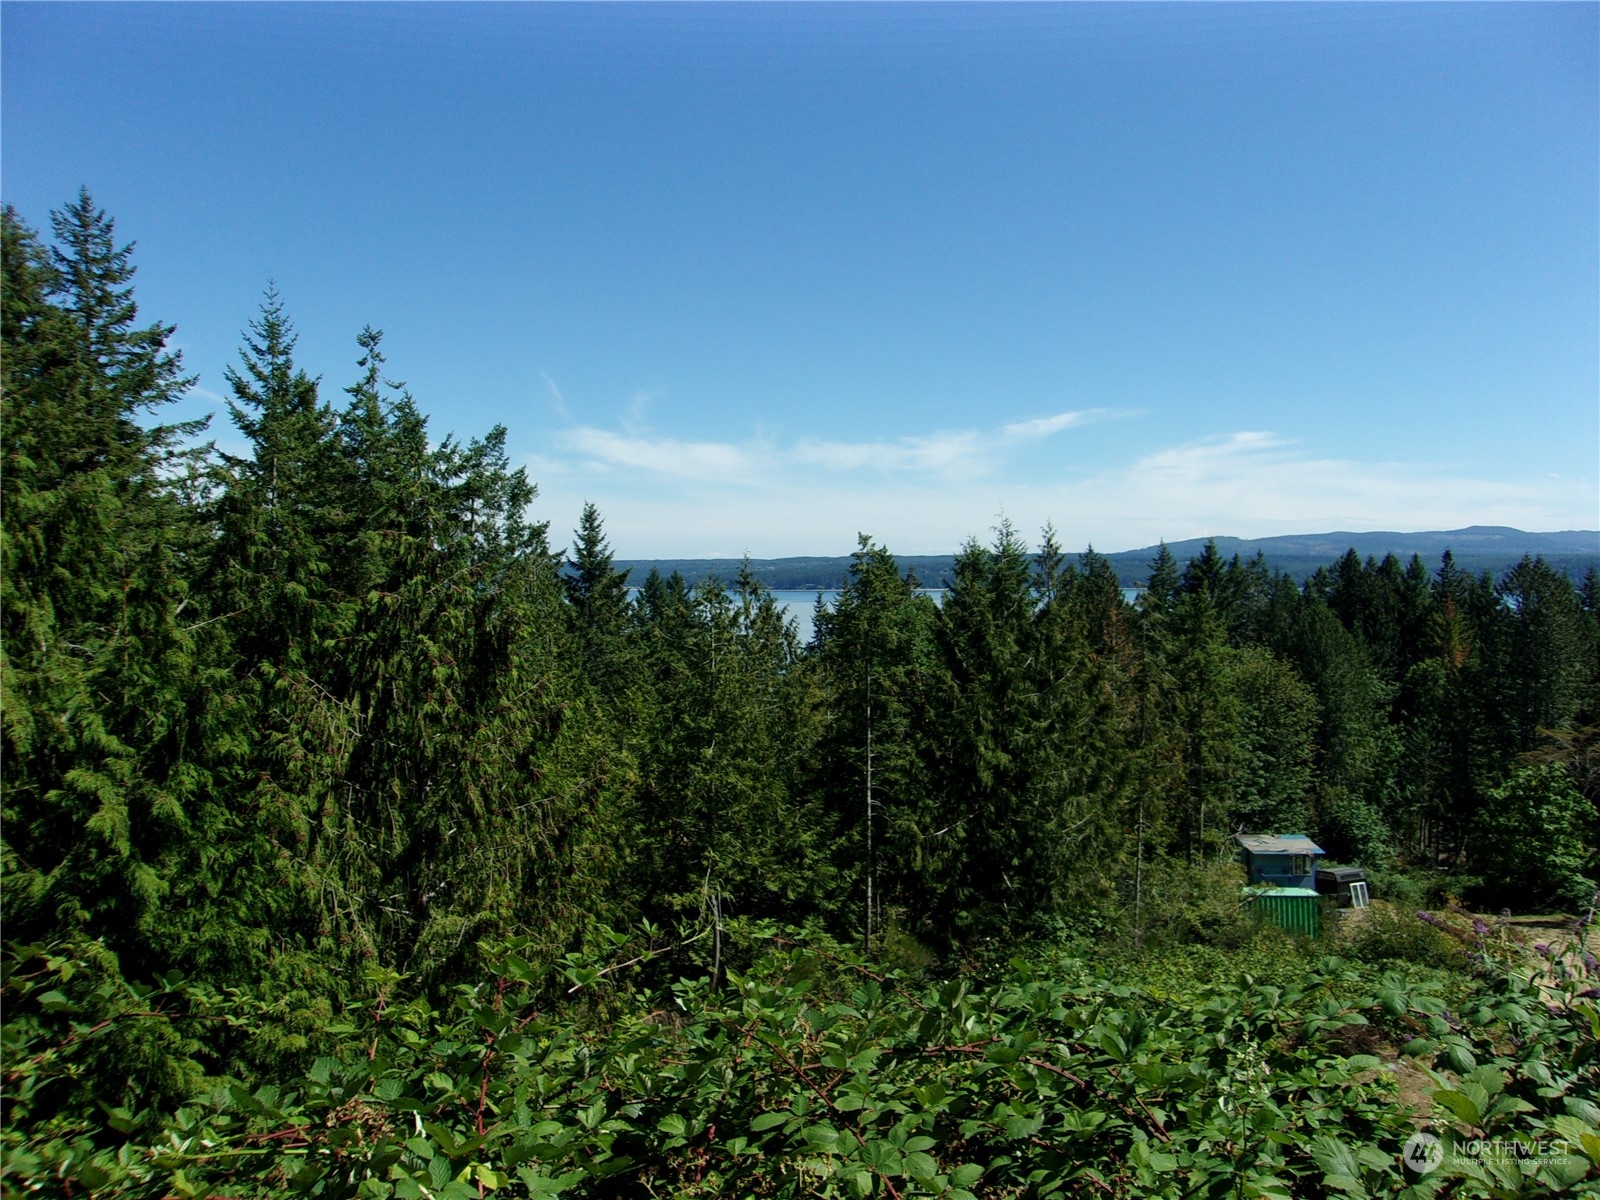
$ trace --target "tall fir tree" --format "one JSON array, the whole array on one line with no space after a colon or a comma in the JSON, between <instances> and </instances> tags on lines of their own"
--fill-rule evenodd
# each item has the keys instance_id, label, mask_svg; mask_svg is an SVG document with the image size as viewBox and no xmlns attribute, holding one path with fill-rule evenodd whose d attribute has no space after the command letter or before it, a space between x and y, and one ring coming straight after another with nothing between
<instances>
[{"instance_id":1,"label":"tall fir tree","mask_svg":"<svg viewBox=\"0 0 1600 1200\"><path fill-rule=\"evenodd\" d=\"M616 571L597 506L585 503L562 582L575 619L584 675L607 701L616 702L630 684L630 648L626 640L629 609L627 570Z\"/></svg>"},{"instance_id":2,"label":"tall fir tree","mask_svg":"<svg viewBox=\"0 0 1600 1200\"><path fill-rule=\"evenodd\" d=\"M832 840L825 813L806 788L818 723L816 697L793 630L770 593L745 568L731 593L710 577L689 592L680 577L647 579L640 598L650 638L646 657L651 694L645 706L636 833L639 860L633 875L643 909L652 919L678 923L738 916L768 918L821 913L838 890L827 852Z\"/></svg>"},{"instance_id":3,"label":"tall fir tree","mask_svg":"<svg viewBox=\"0 0 1600 1200\"><path fill-rule=\"evenodd\" d=\"M1227 643L1223 580L1225 567L1209 541L1205 553L1190 562L1184 573L1171 624L1167 666L1173 680L1173 717L1182 748L1183 788L1174 830L1181 842L1175 847L1189 862L1204 861L1222 850L1231 823L1235 777L1238 766L1237 726L1239 718L1237 697L1229 686L1230 649Z\"/></svg>"},{"instance_id":4,"label":"tall fir tree","mask_svg":"<svg viewBox=\"0 0 1600 1200\"><path fill-rule=\"evenodd\" d=\"M173 854L184 840L195 795L190 710L200 686L193 633L199 605L186 612L195 557L207 540L192 507L203 449L190 448L205 422L159 424L150 419L189 388L178 353L168 348L171 326L138 324L131 244L118 244L113 221L84 193L51 217L58 244L47 251L11 209L5 210L3 387L6 500L4 507L5 857L9 937L22 938L80 934L104 939L134 972L161 969L169 962L158 933L173 878Z\"/></svg>"},{"instance_id":5,"label":"tall fir tree","mask_svg":"<svg viewBox=\"0 0 1600 1200\"><path fill-rule=\"evenodd\" d=\"M1115 835L1125 781L1114 752L1115 724L1081 616L1054 585L1056 550L1048 543L1039 574L1014 529L1003 523L991 549L970 541L954 563L954 576L936 624L942 669L926 695L926 771L939 807L921 832L922 904L932 938L947 945L1039 928L1064 914L1072 900L1094 895L1106 886L1121 848Z\"/></svg>"},{"instance_id":6,"label":"tall fir tree","mask_svg":"<svg viewBox=\"0 0 1600 1200\"><path fill-rule=\"evenodd\" d=\"M910 573L902 574L891 552L861 534L845 583L831 608L819 606L815 620L815 656L820 672L827 721L816 756L817 783L841 836L834 857L849 874L851 901L843 923L870 947L872 935L915 889L916 829L928 816L927 788L920 775L916 723L920 693L931 671L933 604Z\"/></svg>"}]
</instances>

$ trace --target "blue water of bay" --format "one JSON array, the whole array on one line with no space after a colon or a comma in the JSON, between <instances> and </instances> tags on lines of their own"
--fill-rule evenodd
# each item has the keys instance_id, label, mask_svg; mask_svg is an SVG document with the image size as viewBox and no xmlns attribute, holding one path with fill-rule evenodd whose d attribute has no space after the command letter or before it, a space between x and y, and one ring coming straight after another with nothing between
<instances>
[{"instance_id":1,"label":"blue water of bay","mask_svg":"<svg viewBox=\"0 0 1600 1200\"><path fill-rule=\"evenodd\" d=\"M835 590L795 589L774 589L772 595L795 625L802 643L808 643L813 636L815 607L819 596L831 607L839 593ZM1123 597L1129 603L1134 603L1141 589L1123 588ZM941 602L945 593L943 589L926 589L924 593Z\"/></svg>"}]
</instances>

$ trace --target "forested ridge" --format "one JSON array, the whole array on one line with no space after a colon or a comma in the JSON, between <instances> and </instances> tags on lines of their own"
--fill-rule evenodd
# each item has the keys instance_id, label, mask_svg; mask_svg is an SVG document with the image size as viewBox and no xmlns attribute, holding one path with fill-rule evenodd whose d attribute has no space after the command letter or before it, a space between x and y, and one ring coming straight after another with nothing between
<instances>
[{"instance_id":1,"label":"forested ridge","mask_svg":"<svg viewBox=\"0 0 1600 1200\"><path fill-rule=\"evenodd\" d=\"M162 410L191 386L166 325L144 323L133 300L131 250L85 192L53 216L48 242L7 207L3 248L3 846L5 942L5 1193L169 1195L793 1194L1354 1195L1479 1186L1467 1173L1404 1174L1393 1154L1407 1131L1347 1030L1370 1025L1449 1072L1464 1129L1564 1136L1576 1149L1526 1194L1582 1179L1600 1155L1573 1130L1594 1123L1596 1012L1582 959L1559 959L1560 1003L1502 969L1488 925L1446 983L1342 965L1323 948L1276 980L1107 983L1082 957L1240 944L1230 840L1237 831L1304 832L1414 909L1462 898L1476 909L1592 914L1600 789L1600 585L1527 558L1496 579L1441 562L1340 558L1300 584L1257 558L1158 555L1136 606L1102 555L1068 556L1048 529L1035 547L1007 524L959 551L939 604L869 536L805 646L761 582L629 577L614 567L599 511L587 507L570 546L539 521L535 482L508 461L504 428L462 441L431 430L372 327L356 336L343 388L306 375L285 301L269 289L228 374L229 416L250 452L224 455Z\"/></svg>"},{"instance_id":2,"label":"forested ridge","mask_svg":"<svg viewBox=\"0 0 1600 1200\"><path fill-rule=\"evenodd\" d=\"M1572 530L1553 533L1530 533L1507 527L1474 526L1452 531L1305 534L1252 539L1223 536L1188 539L1168 544L1169 552L1183 561L1201 554L1209 541L1227 557L1262 555L1271 573L1286 572L1300 585L1349 550L1381 560L1392 553L1403 562L1416 555L1434 563L1448 549L1457 566L1475 575L1486 571L1497 578L1524 557L1541 557L1572 579L1580 580L1591 566L1600 567L1600 530ZM773 589L831 590L843 586L849 575L851 557L800 557L745 560L750 571ZM711 573L730 580L741 566L739 559L619 559L616 564L642 579L652 569L697 578ZM1158 546L1104 554L1124 588L1142 589ZM935 588L951 573L953 554L896 556L900 564Z\"/></svg>"}]
</instances>

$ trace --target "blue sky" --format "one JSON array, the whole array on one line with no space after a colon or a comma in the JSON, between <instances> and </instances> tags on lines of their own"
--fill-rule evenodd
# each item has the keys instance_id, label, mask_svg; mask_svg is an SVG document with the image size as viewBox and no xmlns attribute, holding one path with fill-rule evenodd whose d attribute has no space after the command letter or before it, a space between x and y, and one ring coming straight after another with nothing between
<instances>
[{"instance_id":1,"label":"blue sky","mask_svg":"<svg viewBox=\"0 0 1600 1200\"><path fill-rule=\"evenodd\" d=\"M299 358L333 400L357 376L355 334L370 322L438 434L477 435L498 422L541 489L535 512L564 543L585 499L598 503L620 556L847 554L862 530L902 553L944 553L1005 515L1029 534L1051 520L1068 546L1121 550L1184 537L1503 524L1541 530L1600 526L1600 5L538 6L5 4L0 7L0 192L36 227L85 183L137 245L141 314L170 322L199 383L187 410L220 411L223 376L270 275L300 330ZM239 443L219 411L218 444Z\"/></svg>"}]
</instances>

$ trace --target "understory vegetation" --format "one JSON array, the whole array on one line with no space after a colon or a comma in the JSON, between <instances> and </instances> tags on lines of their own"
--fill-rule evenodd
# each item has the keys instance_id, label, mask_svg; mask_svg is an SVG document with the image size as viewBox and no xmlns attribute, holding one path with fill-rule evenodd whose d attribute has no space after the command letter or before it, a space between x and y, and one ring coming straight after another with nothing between
<instances>
[{"instance_id":1,"label":"understory vegetation","mask_svg":"<svg viewBox=\"0 0 1600 1200\"><path fill-rule=\"evenodd\" d=\"M225 454L161 413L190 387L167 325L139 323L130 248L85 192L52 217L53 245L5 209L0 401L4 494L0 576L4 914L4 1194L163 1196L797 1195L1537 1195L1596 1184L1596 968L1580 936L1594 909L1600 761L1600 576L1576 582L1534 558L1493 579L1441 564L1344 557L1300 586L1261 560L1156 557L1136 605L1094 551L1069 559L1048 529L1035 551L1008 525L962 549L939 604L870 537L807 645L757 580L632 579L614 568L599 512L587 507L569 552L552 546L533 482L508 460L505 430L440 439L387 365L381 332L361 330L338 398L299 366L285 303L270 289L226 380L243 454ZM1304 944L1249 920L1230 843L1239 830L1309 833L1337 860L1367 867L1380 906L1351 937ZM1501 910L1565 915L1572 927L1530 959L1513 948ZM1433 1122L1448 1151L1437 1170L1407 1171L1399 1154L1418 1122Z\"/></svg>"},{"instance_id":2,"label":"understory vegetation","mask_svg":"<svg viewBox=\"0 0 1600 1200\"><path fill-rule=\"evenodd\" d=\"M144 1106L136 1087L119 1106L95 1109L96 1078L127 1073L129 1052L167 1039L148 1070L205 1044L179 1031L186 1022L219 1023L231 1038L255 1036L270 1005L260 997L167 980L153 989L125 989L97 963L26 951L8 981L9 1116L32 1134L7 1133L9 1194L59 1189L131 1196L686 1196L1249 1196L1535 1196L1591 1187L1600 1173L1600 1013L1594 959L1554 950L1548 987L1494 962L1472 979L1392 965L1379 972L1281 943L1260 956L1265 978L1239 972L1146 985L1110 981L1071 956L1039 954L952 981L918 985L834 945L741 930L751 969L645 988L622 983L617 968L649 959L649 948L602 929L610 960L568 955L558 973L569 998L550 1016L551 984L513 945L482 948L499 970L435 1003L405 994L394 974L369 970L374 999L345 1009L323 1032L327 1049L292 1077L256 1084L207 1077L196 1063L186 1099L172 1111ZM1425 1080L1443 1158L1428 1172L1409 1171L1402 1155L1418 1114L1399 1100L1398 1069Z\"/></svg>"}]
</instances>

